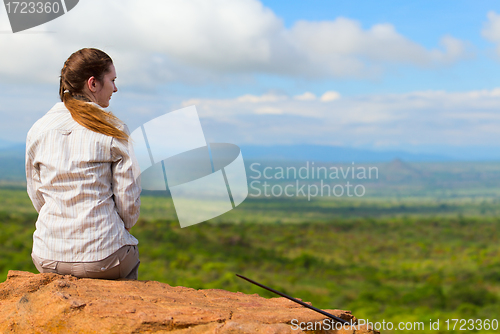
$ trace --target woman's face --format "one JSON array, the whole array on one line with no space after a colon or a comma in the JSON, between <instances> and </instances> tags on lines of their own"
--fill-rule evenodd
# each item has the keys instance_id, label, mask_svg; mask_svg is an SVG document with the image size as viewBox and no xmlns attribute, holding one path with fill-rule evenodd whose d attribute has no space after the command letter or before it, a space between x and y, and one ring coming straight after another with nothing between
<instances>
[{"instance_id":1,"label":"woman's face","mask_svg":"<svg viewBox=\"0 0 500 334\"><path fill-rule=\"evenodd\" d=\"M116 74L115 68L113 64L111 64L108 70L104 76L102 82L96 81L96 90L93 95L96 101L93 101L102 107L105 108L109 106L109 102L113 93L117 92L117 88L115 84Z\"/></svg>"}]
</instances>

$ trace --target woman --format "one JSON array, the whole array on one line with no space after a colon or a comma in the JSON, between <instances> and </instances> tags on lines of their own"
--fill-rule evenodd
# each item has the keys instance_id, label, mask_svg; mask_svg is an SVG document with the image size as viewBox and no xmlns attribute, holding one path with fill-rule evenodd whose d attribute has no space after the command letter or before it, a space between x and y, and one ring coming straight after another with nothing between
<instances>
[{"instance_id":1,"label":"woman","mask_svg":"<svg viewBox=\"0 0 500 334\"><path fill-rule=\"evenodd\" d=\"M70 274L79 277L114 279L122 278L137 279L139 263L137 239L128 232L137 221L139 214L141 188L135 178L137 165L128 144L128 128L118 118L102 109L108 107L110 98L117 90L115 83L116 73L112 60L105 52L87 47L72 54L65 63L61 73L59 94L62 102L58 103L44 116L34 124L27 135L26 160L27 190L35 208L39 214L33 238L32 258L37 269L42 273Z\"/></svg>"}]
</instances>

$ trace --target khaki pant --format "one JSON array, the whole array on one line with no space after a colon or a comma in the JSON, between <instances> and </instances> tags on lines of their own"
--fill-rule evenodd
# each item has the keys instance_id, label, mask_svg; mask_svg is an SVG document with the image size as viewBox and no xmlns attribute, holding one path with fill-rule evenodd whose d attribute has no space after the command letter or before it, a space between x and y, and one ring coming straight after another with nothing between
<instances>
[{"instance_id":1,"label":"khaki pant","mask_svg":"<svg viewBox=\"0 0 500 334\"><path fill-rule=\"evenodd\" d=\"M32 253L31 255L35 266L40 273L55 273L63 275L72 275L81 278L115 279L122 278L138 280L139 255L137 245L125 245L113 254L100 261L92 262L62 262L44 259L40 258Z\"/></svg>"}]
</instances>

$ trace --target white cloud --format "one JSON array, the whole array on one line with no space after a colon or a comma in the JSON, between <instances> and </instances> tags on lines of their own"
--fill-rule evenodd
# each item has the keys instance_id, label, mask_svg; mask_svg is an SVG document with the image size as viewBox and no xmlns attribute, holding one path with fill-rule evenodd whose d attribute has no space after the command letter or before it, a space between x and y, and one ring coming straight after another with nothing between
<instances>
[{"instance_id":1,"label":"white cloud","mask_svg":"<svg viewBox=\"0 0 500 334\"><path fill-rule=\"evenodd\" d=\"M196 105L208 142L228 142L238 144L265 144L308 143L372 147L443 145L468 146L477 145L489 146L500 141L500 87L489 90L458 92L434 91L420 91L407 93L345 97L324 103L321 99L300 101L288 96L275 94L247 95L232 98L210 99L201 98L179 101L167 96L137 94L130 89L124 89L112 99L111 109L133 129L148 121L165 113L189 105ZM57 85L41 89L35 85L26 86L0 85L0 89L4 94L0 108L0 115L5 122L0 122L0 138L15 141L22 141L31 125L51 108L57 95Z\"/></svg>"},{"instance_id":2,"label":"white cloud","mask_svg":"<svg viewBox=\"0 0 500 334\"><path fill-rule=\"evenodd\" d=\"M446 35L441 38L440 43L444 47L445 52L435 51L433 53L433 60L444 63L450 63L454 62L458 59L465 58L470 58L473 54L467 50L466 44L462 41L455 38L449 35Z\"/></svg>"},{"instance_id":3,"label":"white cloud","mask_svg":"<svg viewBox=\"0 0 500 334\"><path fill-rule=\"evenodd\" d=\"M493 11L487 13L488 21L484 25L482 31L482 36L493 43L497 44L497 54L500 55L500 15Z\"/></svg>"},{"instance_id":4,"label":"white cloud","mask_svg":"<svg viewBox=\"0 0 500 334\"><path fill-rule=\"evenodd\" d=\"M270 93L271 94L266 94L259 96L248 94L242 96L237 98L237 101L245 103L246 102L256 103L265 102L274 102L281 101L287 99L287 97L283 95L278 95Z\"/></svg>"},{"instance_id":5,"label":"white cloud","mask_svg":"<svg viewBox=\"0 0 500 334\"><path fill-rule=\"evenodd\" d=\"M324 102L328 102L336 100L340 98L341 97L340 93L339 93L335 91L328 91L321 95L320 100L320 101ZM317 100L317 96L314 94L310 92L305 92L305 93L298 95L292 97L296 100L301 101L313 101Z\"/></svg>"},{"instance_id":6,"label":"white cloud","mask_svg":"<svg viewBox=\"0 0 500 334\"><path fill-rule=\"evenodd\" d=\"M310 92L306 92L300 95L294 96L294 99L301 101L311 101L316 100L316 95Z\"/></svg>"},{"instance_id":7,"label":"white cloud","mask_svg":"<svg viewBox=\"0 0 500 334\"><path fill-rule=\"evenodd\" d=\"M23 33L11 34L6 33L0 34L0 80L15 80L21 82L53 82L65 59L73 52L82 47L92 46L104 49L116 60L120 83L150 85L164 82L179 81L191 83L222 80L225 76L264 73L304 77L365 77L380 74L388 63L428 66L452 62L461 58L465 52L464 43L449 36L442 37L443 50L429 50L399 34L391 24L378 24L364 30L358 21L344 18L321 22L298 21L292 28L286 28L281 18L257 0L151 0L147 1L129 0L86 0L62 17ZM6 11L0 10L0 29L8 30Z\"/></svg>"},{"instance_id":8,"label":"white cloud","mask_svg":"<svg viewBox=\"0 0 500 334\"><path fill-rule=\"evenodd\" d=\"M282 114L283 112L283 110L278 108L265 106L263 107L259 107L255 109L255 113L258 114Z\"/></svg>"},{"instance_id":9,"label":"white cloud","mask_svg":"<svg viewBox=\"0 0 500 334\"><path fill-rule=\"evenodd\" d=\"M327 91L321 96L320 100L323 102L327 102L334 101L340 98L341 97L340 93L339 93L335 91Z\"/></svg>"},{"instance_id":10,"label":"white cloud","mask_svg":"<svg viewBox=\"0 0 500 334\"><path fill-rule=\"evenodd\" d=\"M500 140L500 99L499 88L490 90L472 91L467 92L421 91L409 93L351 97L345 97L324 103L320 100L297 101L293 98L270 101L245 101L238 97L230 99L201 99L183 102L183 106L195 102L200 116L208 124L206 133L211 142L223 140L238 143L276 144L291 143L310 143L353 146L371 146L386 147L404 145L489 145Z\"/></svg>"}]
</instances>

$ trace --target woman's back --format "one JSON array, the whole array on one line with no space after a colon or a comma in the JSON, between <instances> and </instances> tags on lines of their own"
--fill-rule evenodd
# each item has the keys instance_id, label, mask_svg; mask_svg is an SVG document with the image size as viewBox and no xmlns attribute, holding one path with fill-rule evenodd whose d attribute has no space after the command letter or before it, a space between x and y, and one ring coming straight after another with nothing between
<instances>
[{"instance_id":1,"label":"woman's back","mask_svg":"<svg viewBox=\"0 0 500 334\"><path fill-rule=\"evenodd\" d=\"M110 279L123 278L137 279L139 263L138 242L129 232L136 222L139 215L141 189L138 180L138 166L128 142L129 136L128 129L118 118L102 109L108 107L112 94L118 91L115 84L116 71L110 57L101 50L86 48L73 53L66 61L61 71L59 94L62 102L58 103L33 125L27 136L26 159L27 190L35 208L39 214L33 238L33 262L39 271L73 275L79 277L106 278Z\"/></svg>"},{"instance_id":2,"label":"woman's back","mask_svg":"<svg viewBox=\"0 0 500 334\"><path fill-rule=\"evenodd\" d=\"M134 160L129 155L126 142L87 129L74 121L64 103L58 103L43 117L34 124L27 137L27 169L32 175L31 181L28 185L28 192L34 200L33 204L40 212L34 237L33 252L41 257L58 261L75 262L97 261L110 255L124 245L137 244L137 240L124 229L124 223L135 223L139 214L140 188L135 182L132 169ZM121 218L115 201L115 197L126 207Z\"/></svg>"}]
</instances>

